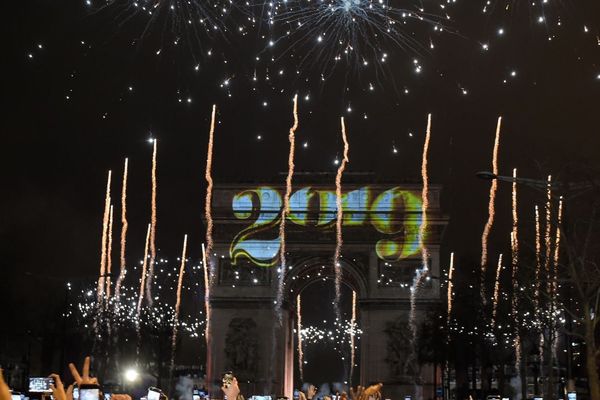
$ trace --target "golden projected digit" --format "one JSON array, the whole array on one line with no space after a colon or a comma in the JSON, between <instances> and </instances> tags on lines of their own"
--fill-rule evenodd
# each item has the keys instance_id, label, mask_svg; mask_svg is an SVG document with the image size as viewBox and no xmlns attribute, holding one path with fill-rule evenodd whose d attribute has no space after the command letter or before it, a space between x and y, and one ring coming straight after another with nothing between
<instances>
[{"instance_id":1,"label":"golden projected digit","mask_svg":"<svg viewBox=\"0 0 600 400\"><path fill-rule=\"evenodd\" d=\"M376 244L376 252L379 258L390 261L397 261L418 254L420 250L419 243L419 227L421 223L421 211L422 203L419 194L396 187L379 194L373 202L371 209L371 223L377 231L384 234L396 236L379 240Z\"/></svg>"},{"instance_id":2,"label":"golden projected digit","mask_svg":"<svg viewBox=\"0 0 600 400\"><path fill-rule=\"evenodd\" d=\"M268 187L260 187L255 189L244 191L234 196L232 206L236 219L249 220L253 222L236 235L230 246L230 256L232 265L236 265L238 257L242 256L246 257L254 263L258 265L267 267L273 265L279 251L281 243L278 236L272 239L255 238L256 235L267 230L276 225L279 221L282 204L282 197L275 189Z\"/></svg>"}]
</instances>

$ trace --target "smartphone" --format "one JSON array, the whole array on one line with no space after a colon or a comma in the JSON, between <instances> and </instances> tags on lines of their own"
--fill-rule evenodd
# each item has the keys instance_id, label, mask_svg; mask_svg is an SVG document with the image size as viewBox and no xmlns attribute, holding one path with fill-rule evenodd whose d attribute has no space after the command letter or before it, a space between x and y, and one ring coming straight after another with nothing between
<instances>
[{"instance_id":1,"label":"smartphone","mask_svg":"<svg viewBox=\"0 0 600 400\"><path fill-rule=\"evenodd\" d=\"M162 393L159 388L151 387L148 389L147 400L160 400L161 398Z\"/></svg>"},{"instance_id":2,"label":"smartphone","mask_svg":"<svg viewBox=\"0 0 600 400\"><path fill-rule=\"evenodd\" d=\"M91 384L85 384L79 386L79 400L100 400L100 389L99 385Z\"/></svg>"},{"instance_id":3,"label":"smartphone","mask_svg":"<svg viewBox=\"0 0 600 400\"><path fill-rule=\"evenodd\" d=\"M11 393L11 400L22 400L22 394L18 393L14 392L16 393Z\"/></svg>"},{"instance_id":4,"label":"smartphone","mask_svg":"<svg viewBox=\"0 0 600 400\"><path fill-rule=\"evenodd\" d=\"M576 392L567 392L567 399L570 400L575 400L577 399L577 395Z\"/></svg>"},{"instance_id":5,"label":"smartphone","mask_svg":"<svg viewBox=\"0 0 600 400\"><path fill-rule=\"evenodd\" d=\"M79 398L79 387L75 386L73 390L73 398L74 400L78 400Z\"/></svg>"},{"instance_id":6,"label":"smartphone","mask_svg":"<svg viewBox=\"0 0 600 400\"><path fill-rule=\"evenodd\" d=\"M293 398L294 400L298 400L300 396L299 393L300 392L296 389L297 390L294 390L293 394Z\"/></svg>"},{"instance_id":7,"label":"smartphone","mask_svg":"<svg viewBox=\"0 0 600 400\"><path fill-rule=\"evenodd\" d=\"M29 393L52 393L51 385L55 383L53 378L39 377L29 377Z\"/></svg>"},{"instance_id":8,"label":"smartphone","mask_svg":"<svg viewBox=\"0 0 600 400\"><path fill-rule=\"evenodd\" d=\"M222 383L223 383L223 387L228 388L231 384L234 378L234 376L232 372L230 371L228 371L223 374Z\"/></svg>"},{"instance_id":9,"label":"smartphone","mask_svg":"<svg viewBox=\"0 0 600 400\"><path fill-rule=\"evenodd\" d=\"M110 393L105 393L103 394L104 400L111 400L111 398L112 394Z\"/></svg>"}]
</instances>

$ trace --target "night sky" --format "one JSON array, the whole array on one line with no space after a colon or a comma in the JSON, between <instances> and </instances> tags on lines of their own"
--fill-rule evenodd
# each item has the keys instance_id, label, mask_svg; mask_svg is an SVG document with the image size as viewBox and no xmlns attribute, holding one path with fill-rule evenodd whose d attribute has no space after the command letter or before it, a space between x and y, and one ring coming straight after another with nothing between
<instances>
[{"instance_id":1,"label":"night sky","mask_svg":"<svg viewBox=\"0 0 600 400\"><path fill-rule=\"evenodd\" d=\"M356 44L350 55L334 60L341 47L325 38L322 52L315 31L284 34L296 14L290 13L268 26L268 5L230 10L210 32L195 23L177 27L180 16L166 11L152 19L143 12L132 13L129 1L88 5L83 1L30 1L5 4L4 87L2 164L3 180L0 256L4 304L18 304L25 310L39 309L39 301L56 298L66 280L91 279L97 274L106 173L109 168L120 177L124 157L130 158L129 221L129 255L136 260L142 257L144 230L149 219L151 137L158 138L158 254L172 257L179 252L184 232L190 234L191 256L198 259L203 238L204 170L211 105L218 104L218 124L215 136L214 175L215 183L284 182L281 173L287 170L288 133L293 95L299 93L300 127L297 134L297 171L334 171L342 150L338 117L346 117L350 147L349 172L372 172L380 182L418 181L427 113L433 113L430 163L431 181L443 185L442 210L451 218L443 243L443 261L452 249L464 257L479 259L481 232L485 223L489 183L475 178L475 171L489 170L497 116L504 116L500 153L500 172L508 176L516 166L520 175L541 179L576 163L596 165L600 147L600 31L600 2L589 0L550 0L545 4L498 0L483 14L484 0L458 0L441 10L437 2L425 3L430 22L414 20L396 28L423 46L401 45L365 29L363 36L340 35ZM510 201L508 187L500 185L498 222L493 233L491 254L508 245ZM536 193L524 190L522 221L531 221ZM415 2L408 1L389 5L413 10Z\"/></svg>"}]
</instances>

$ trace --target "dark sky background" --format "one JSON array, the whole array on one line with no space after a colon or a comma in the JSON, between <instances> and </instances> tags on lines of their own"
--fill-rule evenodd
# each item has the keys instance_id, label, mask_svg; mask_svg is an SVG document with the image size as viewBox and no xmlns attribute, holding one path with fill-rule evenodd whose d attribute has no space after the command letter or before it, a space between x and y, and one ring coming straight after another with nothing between
<instances>
[{"instance_id":1,"label":"dark sky background","mask_svg":"<svg viewBox=\"0 0 600 400\"><path fill-rule=\"evenodd\" d=\"M302 70L302 79L289 72L295 68L290 58L278 58L267 83L264 64L257 67L253 60L263 41L257 27L244 37L227 32L198 36L201 45L184 37L174 46L180 31L173 33L166 21L158 19L143 39L139 39L149 19L142 14L126 20L111 8L95 12L80 1L33 1L5 4L4 39L2 181L0 239L3 303L26 312L9 311L15 319L57 297L66 279L92 278L97 274L106 170L111 169L120 177L124 157L130 157L129 216L130 220L129 253L133 259L141 258L145 227L149 219L151 137L159 138L158 246L160 255L178 255L183 234L190 234L191 256L199 258L203 236L204 173L210 106L217 103L219 121L215 137L214 176L216 183L283 181L280 172L287 170L287 135L291 120L291 97L299 92L300 127L298 131L297 171L335 171L334 159L342 154L338 117L346 116L350 146L349 172L373 172L378 181L418 181L427 112L434 113L430 159L431 182L443 185L443 211L451 218L443 244L443 261L451 250L471 259L479 258L481 232L486 219L488 183L475 178L475 171L489 169L497 115L504 117L500 154L500 171L508 176L516 166L522 176L541 178L576 162L596 165L600 147L600 46L597 38L600 4L596 1L550 1L544 23L537 23L539 9L517 0L508 13L500 1L492 14L482 15L483 0L461 0L448 11L452 16L447 32L435 37L436 49L417 54L390 45L386 70L375 79L374 70L361 71L342 61L323 83L319 64ZM492 255L508 243L509 187L500 186L498 223L492 237ZM521 210L524 225L532 218L535 193L525 190ZM424 70L416 74L413 59L417 57ZM283 78L276 74L281 66L288 68ZM251 81L256 67L260 83ZM428 45L429 36L416 36ZM310 45L294 49L299 54ZM220 86L229 77L229 87Z\"/></svg>"}]
</instances>

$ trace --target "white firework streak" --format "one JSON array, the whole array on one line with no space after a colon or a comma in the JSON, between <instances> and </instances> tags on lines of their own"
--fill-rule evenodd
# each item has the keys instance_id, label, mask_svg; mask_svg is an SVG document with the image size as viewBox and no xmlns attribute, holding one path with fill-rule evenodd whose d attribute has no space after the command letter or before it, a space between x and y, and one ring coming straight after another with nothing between
<instances>
[{"instance_id":1,"label":"white firework streak","mask_svg":"<svg viewBox=\"0 0 600 400\"><path fill-rule=\"evenodd\" d=\"M416 270L410 292L410 309L409 320L412 336L413 353L416 341L418 328L416 318L416 303L419 291L425 278L429 271L429 253L425 241L425 237L428 226L429 190L428 163L428 157L431 129L432 115L428 114L426 134L423 148L421 172L423 182L422 197L422 217L419 229L419 245L421 249L422 259L422 267Z\"/></svg>"},{"instance_id":2,"label":"white firework streak","mask_svg":"<svg viewBox=\"0 0 600 400\"><path fill-rule=\"evenodd\" d=\"M156 174L157 162L157 139L153 139L152 171L151 176L152 189L151 196L151 223L150 246L150 259L148 271L148 276L146 282L146 297L150 308L153 304L152 289L156 256L156 236L157 214L156 195L157 197L157 178Z\"/></svg>"},{"instance_id":3,"label":"white firework streak","mask_svg":"<svg viewBox=\"0 0 600 400\"><path fill-rule=\"evenodd\" d=\"M341 116L341 131L344 147L343 154L343 158L337 171L336 178L336 244L333 262L334 262L335 282L335 292L334 309L337 321L341 321L342 319L340 307L342 273L340 261L341 255L341 250L343 243L342 232L343 216L342 193L342 177L349 159L348 160L349 145L347 139L344 118Z\"/></svg>"},{"instance_id":4,"label":"white firework streak","mask_svg":"<svg viewBox=\"0 0 600 400\"><path fill-rule=\"evenodd\" d=\"M454 253L452 252L450 256L450 263L448 280L447 297L447 303L448 301L447 310L447 326L449 327L451 319L452 310L453 304L453 285L454 263Z\"/></svg>"},{"instance_id":5,"label":"white firework streak","mask_svg":"<svg viewBox=\"0 0 600 400\"><path fill-rule=\"evenodd\" d=\"M121 203L121 219L122 227L121 232L120 255L120 272L116 283L115 292L115 308L118 312L120 300L121 287L127 272L126 267L126 237L128 228L127 213L127 189L128 167L128 160L126 157L124 164L124 168L122 184Z\"/></svg>"},{"instance_id":6,"label":"white firework streak","mask_svg":"<svg viewBox=\"0 0 600 400\"><path fill-rule=\"evenodd\" d=\"M187 234L184 237L183 247L179 272L177 288L176 297L176 301L173 321L172 338L171 342L172 348L170 370L172 375L174 370L176 349L178 328L179 320L179 314L181 302L181 293L183 281L185 270L187 247L187 241L188 237Z\"/></svg>"},{"instance_id":7,"label":"white firework streak","mask_svg":"<svg viewBox=\"0 0 600 400\"><path fill-rule=\"evenodd\" d=\"M107 237L109 220L111 203L111 195L110 191L112 171L108 171L107 185L106 188L104 212L103 218L102 229L101 249L100 272L97 287L97 307L100 311L103 307L103 303L105 286L106 264L106 255ZM97 329L97 321L95 324Z\"/></svg>"},{"instance_id":8,"label":"white firework streak","mask_svg":"<svg viewBox=\"0 0 600 400\"><path fill-rule=\"evenodd\" d=\"M293 124L289 131L288 139L290 144L288 158L288 171L286 179L286 189L283 201L283 206L279 228L280 246L280 268L278 276L278 283L275 306L275 312L280 326L282 322L282 310L285 275L287 271L286 250L286 234L285 230L287 218L290 212L290 200L292 189L292 181L294 172L295 140L295 132L298 127L297 94L293 97Z\"/></svg>"},{"instance_id":9,"label":"white firework streak","mask_svg":"<svg viewBox=\"0 0 600 400\"><path fill-rule=\"evenodd\" d=\"M485 289L488 252L488 238L494 223L495 215L495 201L497 190L497 180L493 179L490 188L488 210L488 219L485 225L481 241L482 245L481 264L481 297L484 302L486 301L486 287ZM493 152L492 163L492 171L496 176L498 173L498 152L499 148L502 117L499 117L497 123Z\"/></svg>"},{"instance_id":10,"label":"white firework streak","mask_svg":"<svg viewBox=\"0 0 600 400\"><path fill-rule=\"evenodd\" d=\"M301 297L299 293L296 300L297 308L297 317L296 315L297 323L297 339L298 357L300 380L302 382L304 382L304 358L302 338L302 333L301 335L302 330L301 307Z\"/></svg>"}]
</instances>

